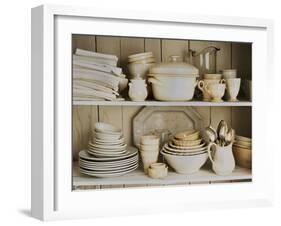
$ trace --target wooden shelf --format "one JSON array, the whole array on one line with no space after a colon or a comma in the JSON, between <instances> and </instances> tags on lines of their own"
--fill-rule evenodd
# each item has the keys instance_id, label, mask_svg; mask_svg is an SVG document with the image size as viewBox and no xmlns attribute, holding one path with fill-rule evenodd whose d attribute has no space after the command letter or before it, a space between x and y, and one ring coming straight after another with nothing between
<instances>
[{"instance_id":1,"label":"wooden shelf","mask_svg":"<svg viewBox=\"0 0 281 226\"><path fill-rule=\"evenodd\" d=\"M134 171L125 175L119 177L107 178L98 178L84 175L80 173L76 163L73 170L73 187L82 186L88 186L111 185L141 185L146 186L147 184L152 185L167 185L193 183L201 183L218 182L238 180L251 180L252 178L251 170L239 167L237 167L231 175L221 176L217 175L209 169L202 169L198 172L194 174L188 175L179 174L170 170L167 177L163 179L155 179L149 178L140 168Z\"/></svg>"},{"instance_id":2,"label":"wooden shelf","mask_svg":"<svg viewBox=\"0 0 281 226\"><path fill-rule=\"evenodd\" d=\"M228 102L227 101L221 102L214 102L194 101L173 102L169 101L165 102L166 101L142 101L138 102L134 101L73 101L73 105L94 105L115 106L252 106L252 102L248 101Z\"/></svg>"}]
</instances>

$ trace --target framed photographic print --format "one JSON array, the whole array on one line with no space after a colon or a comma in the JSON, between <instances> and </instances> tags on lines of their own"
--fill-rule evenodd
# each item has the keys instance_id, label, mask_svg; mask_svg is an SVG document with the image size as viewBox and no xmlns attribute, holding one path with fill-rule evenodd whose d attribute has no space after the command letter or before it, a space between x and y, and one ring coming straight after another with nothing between
<instances>
[{"instance_id":1,"label":"framed photographic print","mask_svg":"<svg viewBox=\"0 0 281 226\"><path fill-rule=\"evenodd\" d=\"M45 5L32 9L32 216L43 220L165 212L212 208L219 208L269 205L272 200L272 179L268 176L272 171L272 150L267 148L266 126L267 108L270 104L270 89L268 85L272 80L272 34L273 26L271 21L258 19L185 15L157 15L145 13L105 11L85 8Z\"/></svg>"}]
</instances>

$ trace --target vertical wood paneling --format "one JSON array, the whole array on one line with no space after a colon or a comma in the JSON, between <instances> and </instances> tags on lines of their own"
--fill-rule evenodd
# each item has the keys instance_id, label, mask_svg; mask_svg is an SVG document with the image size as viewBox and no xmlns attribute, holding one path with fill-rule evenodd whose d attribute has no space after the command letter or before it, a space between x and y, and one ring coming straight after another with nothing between
<instances>
[{"instance_id":1,"label":"vertical wood paneling","mask_svg":"<svg viewBox=\"0 0 281 226\"><path fill-rule=\"evenodd\" d=\"M238 71L238 77L240 77L243 79L252 79L252 48L251 44L243 43L232 43L232 68L236 68ZM252 122L251 124L252 116L251 107L233 107L232 110L232 125L234 129L235 129L237 134L244 136L251 136L251 130Z\"/></svg>"},{"instance_id":2,"label":"vertical wood paneling","mask_svg":"<svg viewBox=\"0 0 281 226\"><path fill-rule=\"evenodd\" d=\"M245 79L251 79L252 77L252 48L251 44L245 43L232 43L232 68L234 68L238 70L238 76Z\"/></svg>"},{"instance_id":3,"label":"vertical wood paneling","mask_svg":"<svg viewBox=\"0 0 281 226\"><path fill-rule=\"evenodd\" d=\"M111 37L97 36L97 51L101 53L111 54L116 55L119 59L119 63L120 65L121 49L121 38L115 37ZM99 106L99 120L102 122L106 122L112 124L121 129L122 129L122 107L120 106L113 107L109 106Z\"/></svg>"},{"instance_id":4,"label":"vertical wood paneling","mask_svg":"<svg viewBox=\"0 0 281 226\"><path fill-rule=\"evenodd\" d=\"M97 48L97 52L108 54L112 54L117 56L119 60L118 61L118 65L120 65L121 47L121 38L117 37L103 36L97 36L96 39Z\"/></svg>"},{"instance_id":5,"label":"vertical wood paneling","mask_svg":"<svg viewBox=\"0 0 281 226\"><path fill-rule=\"evenodd\" d=\"M123 68L124 72L128 75L128 71L126 66L127 64L127 59L129 55L134 54L140 53L144 52L144 38L121 38L121 51L120 64Z\"/></svg>"},{"instance_id":6,"label":"vertical wood paneling","mask_svg":"<svg viewBox=\"0 0 281 226\"><path fill-rule=\"evenodd\" d=\"M142 107L138 106L130 106L128 107L124 107L122 108L123 120L123 131L126 142L129 145L133 145L133 119L136 114L140 111Z\"/></svg>"},{"instance_id":7,"label":"vertical wood paneling","mask_svg":"<svg viewBox=\"0 0 281 226\"><path fill-rule=\"evenodd\" d=\"M122 115L122 107L120 106L99 106L99 121L102 122L110 123L111 124L118 128L123 129L122 120L123 122Z\"/></svg>"},{"instance_id":8,"label":"vertical wood paneling","mask_svg":"<svg viewBox=\"0 0 281 226\"><path fill-rule=\"evenodd\" d=\"M216 129L218 124L221 120L225 120L229 127L231 127L231 107L211 107L211 125Z\"/></svg>"},{"instance_id":9,"label":"vertical wood paneling","mask_svg":"<svg viewBox=\"0 0 281 226\"><path fill-rule=\"evenodd\" d=\"M203 126L204 128L210 125L211 121L210 114L211 116L211 108L209 107L193 107L200 115L202 118L203 122Z\"/></svg>"},{"instance_id":10,"label":"vertical wood paneling","mask_svg":"<svg viewBox=\"0 0 281 226\"><path fill-rule=\"evenodd\" d=\"M92 51L96 51L95 40L95 36L89 35L73 35L73 42L72 47L73 45L73 50L74 52L76 48L78 48Z\"/></svg>"},{"instance_id":11,"label":"vertical wood paneling","mask_svg":"<svg viewBox=\"0 0 281 226\"><path fill-rule=\"evenodd\" d=\"M165 39L163 40L162 41L162 61L166 62L169 61L169 57L172 55L176 55L181 56L183 60L184 60L189 47L189 44L187 40L171 40Z\"/></svg>"},{"instance_id":12,"label":"vertical wood paneling","mask_svg":"<svg viewBox=\"0 0 281 226\"><path fill-rule=\"evenodd\" d=\"M73 141L72 139L73 157L75 159L77 159L78 153L81 150L87 148L90 135L91 115L92 114L90 106L75 106L72 108L73 112L73 116L72 120L73 126Z\"/></svg>"},{"instance_id":13,"label":"vertical wood paneling","mask_svg":"<svg viewBox=\"0 0 281 226\"><path fill-rule=\"evenodd\" d=\"M153 52L153 54L156 60L156 62L161 62L161 40L159 39L145 39L145 52Z\"/></svg>"},{"instance_id":14,"label":"vertical wood paneling","mask_svg":"<svg viewBox=\"0 0 281 226\"><path fill-rule=\"evenodd\" d=\"M252 124L252 108L250 107L233 107L232 110L232 127L235 129L236 133L236 134L244 136L251 137L252 135L252 130L251 132Z\"/></svg>"},{"instance_id":15,"label":"vertical wood paneling","mask_svg":"<svg viewBox=\"0 0 281 226\"><path fill-rule=\"evenodd\" d=\"M72 149L73 153L73 159L77 159L79 151L86 148L91 135L92 125L96 122L98 118L97 111L97 107L95 106L73 106L73 145ZM73 35L73 43L72 41L73 53L77 47L78 48L79 48L92 51L96 51L96 47L95 42L96 44L95 36L85 35Z\"/></svg>"}]
</instances>

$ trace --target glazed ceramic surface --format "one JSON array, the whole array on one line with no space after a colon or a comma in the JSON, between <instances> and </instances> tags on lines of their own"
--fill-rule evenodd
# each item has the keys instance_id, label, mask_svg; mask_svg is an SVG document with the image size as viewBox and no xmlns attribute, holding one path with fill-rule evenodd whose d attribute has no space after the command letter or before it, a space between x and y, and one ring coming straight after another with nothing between
<instances>
[{"instance_id":1,"label":"glazed ceramic surface","mask_svg":"<svg viewBox=\"0 0 281 226\"><path fill-rule=\"evenodd\" d=\"M132 101L144 101L147 97L148 93L147 88L147 83L146 85L145 80L131 80L131 82L129 84L129 96Z\"/></svg>"},{"instance_id":2,"label":"glazed ceramic surface","mask_svg":"<svg viewBox=\"0 0 281 226\"><path fill-rule=\"evenodd\" d=\"M208 157L208 154L206 153L199 154L197 155L190 155L184 156L169 154L165 152L162 149L161 154L162 154L169 165L170 166L178 173L183 174L191 174L196 172L203 166L206 161Z\"/></svg>"},{"instance_id":3,"label":"glazed ceramic surface","mask_svg":"<svg viewBox=\"0 0 281 226\"><path fill-rule=\"evenodd\" d=\"M229 97L228 101L238 101L237 97L240 90L241 79L239 78L234 78L232 79L226 79L226 90L227 94Z\"/></svg>"},{"instance_id":4,"label":"glazed ceramic surface","mask_svg":"<svg viewBox=\"0 0 281 226\"><path fill-rule=\"evenodd\" d=\"M221 84L225 83L225 80L223 79L203 79L205 80L200 80L198 83L198 88L202 91L203 95L203 101L211 101L211 97L207 91L206 88L209 84Z\"/></svg>"},{"instance_id":5,"label":"glazed ceramic surface","mask_svg":"<svg viewBox=\"0 0 281 226\"><path fill-rule=\"evenodd\" d=\"M151 77L147 80L152 84L153 95L156 100L167 101L187 101L192 99L194 95L194 91L197 84L196 79L197 78L192 77L188 77L178 76L172 77L164 76L160 78Z\"/></svg>"},{"instance_id":6,"label":"glazed ceramic surface","mask_svg":"<svg viewBox=\"0 0 281 226\"><path fill-rule=\"evenodd\" d=\"M210 143L208 146L208 154L210 159L212 163L212 168L215 173L219 175L227 175L231 174L235 167L235 162L232 150L232 143L227 146L220 146L215 143ZM214 147L214 149L210 149L213 147Z\"/></svg>"}]
</instances>

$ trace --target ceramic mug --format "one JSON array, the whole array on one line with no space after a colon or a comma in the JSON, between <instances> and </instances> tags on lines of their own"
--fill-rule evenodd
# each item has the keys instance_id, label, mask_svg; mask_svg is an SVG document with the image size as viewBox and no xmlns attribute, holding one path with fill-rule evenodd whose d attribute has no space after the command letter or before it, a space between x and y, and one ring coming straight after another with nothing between
<instances>
[{"instance_id":1,"label":"ceramic mug","mask_svg":"<svg viewBox=\"0 0 281 226\"><path fill-rule=\"evenodd\" d=\"M227 96L228 98L229 96L228 101L238 101L237 96L239 92L240 88L241 80L240 78L233 78L231 79L226 79L226 88Z\"/></svg>"},{"instance_id":2,"label":"ceramic mug","mask_svg":"<svg viewBox=\"0 0 281 226\"><path fill-rule=\"evenodd\" d=\"M208 92L207 93L206 86L209 84L224 84L225 82L225 80L223 79L219 79L221 80L217 79L218 80L213 79L203 79L205 80L200 80L198 83L198 88L202 91L203 95L203 101L211 101L211 97Z\"/></svg>"},{"instance_id":3,"label":"ceramic mug","mask_svg":"<svg viewBox=\"0 0 281 226\"><path fill-rule=\"evenodd\" d=\"M225 93L226 85L225 83L220 83L218 84L211 84L205 85L205 89L207 93L211 96L211 101L214 102L221 102L223 101L222 98L223 97Z\"/></svg>"}]
</instances>

